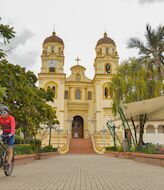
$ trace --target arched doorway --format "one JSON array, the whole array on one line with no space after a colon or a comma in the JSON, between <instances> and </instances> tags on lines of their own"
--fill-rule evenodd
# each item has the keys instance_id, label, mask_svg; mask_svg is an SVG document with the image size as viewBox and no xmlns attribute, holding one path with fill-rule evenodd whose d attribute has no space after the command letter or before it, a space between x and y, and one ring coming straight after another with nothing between
<instances>
[{"instance_id":1,"label":"arched doorway","mask_svg":"<svg viewBox=\"0 0 164 190\"><path fill-rule=\"evenodd\" d=\"M73 117L72 128L72 137L75 138L83 138L83 118L80 116L75 116Z\"/></svg>"}]
</instances>

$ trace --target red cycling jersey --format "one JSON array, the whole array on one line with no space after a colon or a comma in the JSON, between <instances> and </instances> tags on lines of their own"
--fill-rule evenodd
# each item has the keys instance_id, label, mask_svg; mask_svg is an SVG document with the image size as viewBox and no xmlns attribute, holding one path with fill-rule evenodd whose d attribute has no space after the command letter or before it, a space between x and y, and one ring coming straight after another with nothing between
<instances>
[{"instance_id":1,"label":"red cycling jersey","mask_svg":"<svg viewBox=\"0 0 164 190\"><path fill-rule=\"evenodd\" d=\"M1 116L0 117L0 125L2 125L3 133L10 133L15 134L15 118L11 115L9 115L5 118Z\"/></svg>"}]
</instances>

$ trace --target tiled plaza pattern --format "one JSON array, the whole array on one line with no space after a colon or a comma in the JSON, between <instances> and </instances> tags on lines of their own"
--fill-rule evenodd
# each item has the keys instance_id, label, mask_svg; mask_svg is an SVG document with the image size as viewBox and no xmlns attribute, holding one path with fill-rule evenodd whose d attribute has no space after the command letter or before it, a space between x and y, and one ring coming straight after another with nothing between
<instances>
[{"instance_id":1,"label":"tiled plaza pattern","mask_svg":"<svg viewBox=\"0 0 164 190\"><path fill-rule=\"evenodd\" d=\"M111 158L106 156L100 155L77 155L69 154L67 155L59 156L49 159L37 161L24 165L17 165L14 171L13 176L9 177L5 177L1 170L0 177L0 190L164 190L164 168L162 167L145 164L136 162L132 160L121 159L117 158Z\"/></svg>"}]
</instances>

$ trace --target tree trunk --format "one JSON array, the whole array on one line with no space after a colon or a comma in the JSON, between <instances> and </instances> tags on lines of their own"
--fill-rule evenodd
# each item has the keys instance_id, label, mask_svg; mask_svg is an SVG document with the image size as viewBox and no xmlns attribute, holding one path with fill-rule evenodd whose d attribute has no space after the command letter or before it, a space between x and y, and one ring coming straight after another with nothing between
<instances>
[{"instance_id":1,"label":"tree trunk","mask_svg":"<svg viewBox=\"0 0 164 190\"><path fill-rule=\"evenodd\" d=\"M133 125L134 131L134 135L136 144L137 146L137 139L136 128L133 118L131 116L131 120Z\"/></svg>"},{"instance_id":2,"label":"tree trunk","mask_svg":"<svg viewBox=\"0 0 164 190\"><path fill-rule=\"evenodd\" d=\"M51 131L52 129L50 125L49 130L49 146L51 146Z\"/></svg>"},{"instance_id":3,"label":"tree trunk","mask_svg":"<svg viewBox=\"0 0 164 190\"><path fill-rule=\"evenodd\" d=\"M143 139L144 127L146 120L146 116L148 115L145 114L143 115L139 115L139 123L140 121L139 127L140 125L139 137L138 148L141 149L143 144L144 144Z\"/></svg>"},{"instance_id":4,"label":"tree trunk","mask_svg":"<svg viewBox=\"0 0 164 190\"><path fill-rule=\"evenodd\" d=\"M158 68L159 76L161 80L164 80L164 68L162 64L161 63L160 59L157 57L156 60L156 64Z\"/></svg>"},{"instance_id":5,"label":"tree trunk","mask_svg":"<svg viewBox=\"0 0 164 190\"><path fill-rule=\"evenodd\" d=\"M25 143L29 143L30 139L30 137L28 131L28 124L24 124L24 129L23 134L24 132L24 137Z\"/></svg>"}]
</instances>

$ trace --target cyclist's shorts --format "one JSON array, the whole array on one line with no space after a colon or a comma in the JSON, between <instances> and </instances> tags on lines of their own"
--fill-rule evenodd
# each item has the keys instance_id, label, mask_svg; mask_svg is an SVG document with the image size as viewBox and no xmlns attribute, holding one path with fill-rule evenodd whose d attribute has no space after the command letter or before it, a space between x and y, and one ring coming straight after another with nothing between
<instances>
[{"instance_id":1,"label":"cyclist's shorts","mask_svg":"<svg viewBox=\"0 0 164 190\"><path fill-rule=\"evenodd\" d=\"M3 140L7 139L7 143L8 147L13 147L14 145L15 140L15 136L11 136L13 137L7 137L3 138ZM4 135L5 135L5 134L4 133Z\"/></svg>"}]
</instances>

